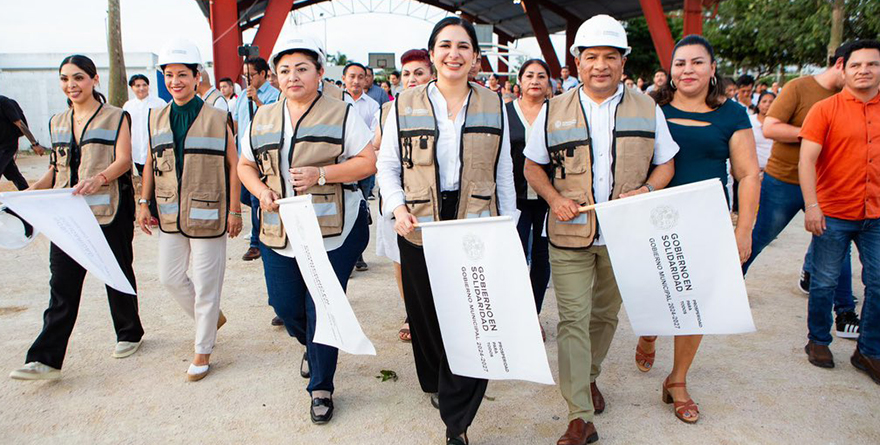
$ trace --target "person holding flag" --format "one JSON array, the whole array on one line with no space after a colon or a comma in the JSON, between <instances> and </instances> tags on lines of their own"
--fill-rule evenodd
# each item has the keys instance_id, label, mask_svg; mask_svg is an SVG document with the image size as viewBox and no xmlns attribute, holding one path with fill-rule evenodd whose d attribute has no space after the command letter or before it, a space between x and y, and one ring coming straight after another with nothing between
<instances>
[{"instance_id":1,"label":"person holding flag","mask_svg":"<svg viewBox=\"0 0 880 445\"><path fill-rule=\"evenodd\" d=\"M599 440L592 418L605 410L605 401L596 383L616 329L622 300L595 211L579 213L579 207L649 192L666 186L674 174L674 157L680 148L671 138L663 113L651 98L623 86L621 80L626 58L630 51L625 30L618 20L606 15L597 15L582 23L571 47L583 86L550 99L535 119L525 150L525 178L550 207L547 223L551 268L560 318L558 330L560 388L569 408L569 425L557 445L581 445ZM549 178L545 167L548 163L553 171Z\"/></svg>"},{"instance_id":2,"label":"person holding flag","mask_svg":"<svg viewBox=\"0 0 880 445\"><path fill-rule=\"evenodd\" d=\"M104 96L95 89L99 80L95 63L86 56L74 55L64 58L59 69L60 86L68 99L69 109L50 118L52 146L49 171L27 190L74 187L73 193L85 198L100 225L106 240L130 284L136 290L133 262L133 248L134 197L131 175L131 120L127 112L106 103ZM10 378L22 380L56 380L61 378L61 369L69 340L77 318L86 270L53 243L50 249L50 303L45 312L43 329L27 353L25 366L12 372ZM107 296L117 336L117 345L111 356L124 359L139 350L144 332L139 318L137 296L123 293L107 286Z\"/></svg>"},{"instance_id":3,"label":"person holding flag","mask_svg":"<svg viewBox=\"0 0 880 445\"><path fill-rule=\"evenodd\" d=\"M259 107L250 126L242 128L241 158L237 169L246 188L260 200L260 244L269 301L290 335L306 347L300 367L301 376L310 380L307 389L311 397L310 416L313 423L324 424L331 420L334 412L333 395L338 348L314 342L316 327L316 308L294 255L294 250L280 218L278 200L286 197L311 194L329 260L344 291L357 259L368 246L369 236L366 201L356 186L357 181L375 173L375 152L371 144L372 132L347 102L325 96L319 92L325 61L320 43L310 36L294 35L279 40L270 59L271 70L277 74L282 94L279 102Z\"/></svg>"},{"instance_id":4,"label":"person holding flag","mask_svg":"<svg viewBox=\"0 0 880 445\"><path fill-rule=\"evenodd\" d=\"M385 214L394 214L401 261L403 287L417 373L422 390L438 397L432 397L446 426L447 444L464 445L468 443L467 431L478 410L487 386L487 380L454 375L450 369L443 343L422 243L422 234L415 226L420 222L449 220L504 215L517 217L516 203L506 110L499 95L468 81L468 73L478 61L478 41L473 24L455 15L438 21L429 37L428 48L438 80L407 89L399 94L383 129L378 176Z\"/></svg>"}]
</instances>

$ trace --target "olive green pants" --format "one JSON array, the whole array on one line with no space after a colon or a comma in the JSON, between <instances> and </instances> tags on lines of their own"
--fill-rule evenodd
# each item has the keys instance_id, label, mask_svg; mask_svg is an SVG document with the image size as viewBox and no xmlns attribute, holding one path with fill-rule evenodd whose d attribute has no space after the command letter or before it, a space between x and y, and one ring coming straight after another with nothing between
<instances>
[{"instance_id":1,"label":"olive green pants","mask_svg":"<svg viewBox=\"0 0 880 445\"><path fill-rule=\"evenodd\" d=\"M572 250L560 249L550 246L550 261L559 314L558 335L558 359L560 390L569 407L569 421L580 418L590 423L595 415L591 397L590 383L596 380L601 371L601 365L611 344L618 322L618 314L621 304L621 297L613 272L609 255L605 246L594 246L584 250Z\"/></svg>"}]
</instances>

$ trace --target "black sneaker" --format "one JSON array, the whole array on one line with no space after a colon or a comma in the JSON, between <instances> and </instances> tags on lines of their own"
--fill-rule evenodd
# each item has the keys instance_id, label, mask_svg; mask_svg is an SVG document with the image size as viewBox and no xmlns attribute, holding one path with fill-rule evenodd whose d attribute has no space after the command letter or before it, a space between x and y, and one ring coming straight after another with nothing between
<instances>
[{"instance_id":1,"label":"black sneaker","mask_svg":"<svg viewBox=\"0 0 880 445\"><path fill-rule=\"evenodd\" d=\"M858 316L855 312L849 311L851 312L845 312L837 315L836 320L836 334L838 338L857 339L859 336L859 327L860 321Z\"/></svg>"},{"instance_id":2,"label":"black sneaker","mask_svg":"<svg viewBox=\"0 0 880 445\"><path fill-rule=\"evenodd\" d=\"M802 270L798 284L798 288L803 294L809 295L810 291L810 287L811 273Z\"/></svg>"},{"instance_id":3,"label":"black sneaker","mask_svg":"<svg viewBox=\"0 0 880 445\"><path fill-rule=\"evenodd\" d=\"M367 271L369 268L368 264L364 261L362 257L357 260L355 267L355 270L360 271Z\"/></svg>"}]
</instances>

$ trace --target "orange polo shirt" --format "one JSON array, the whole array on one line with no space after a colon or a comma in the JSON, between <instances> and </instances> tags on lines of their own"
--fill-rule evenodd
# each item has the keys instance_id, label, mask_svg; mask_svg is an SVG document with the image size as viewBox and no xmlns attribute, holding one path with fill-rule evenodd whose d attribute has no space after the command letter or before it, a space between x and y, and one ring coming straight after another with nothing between
<instances>
[{"instance_id":1,"label":"orange polo shirt","mask_svg":"<svg viewBox=\"0 0 880 445\"><path fill-rule=\"evenodd\" d=\"M800 131L800 137L822 145L822 150L817 161L817 189L818 201L824 214L834 218L849 220L880 219L880 94L864 103L845 90L817 103L810 111Z\"/></svg>"}]
</instances>

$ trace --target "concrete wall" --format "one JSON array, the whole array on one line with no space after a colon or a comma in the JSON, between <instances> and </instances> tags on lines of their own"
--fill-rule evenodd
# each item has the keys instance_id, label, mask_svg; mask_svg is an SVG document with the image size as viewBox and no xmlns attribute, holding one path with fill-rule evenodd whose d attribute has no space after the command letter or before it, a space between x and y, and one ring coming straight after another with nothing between
<instances>
[{"instance_id":1,"label":"concrete wall","mask_svg":"<svg viewBox=\"0 0 880 445\"><path fill-rule=\"evenodd\" d=\"M33 134L42 145L48 147L50 143L48 123L51 116L67 108L66 97L59 87L58 72L60 62L70 54L52 53L23 53L19 54L3 53L0 57L0 94L16 100L24 112ZM157 95L156 69L157 56L152 53L125 53L126 74L129 78L135 74L144 74L150 79L151 94ZM94 61L98 69L99 83L98 90L106 95L109 66L107 53L83 53ZM21 149L29 149L29 143L26 137L21 137L18 142ZM129 89L129 96L134 96Z\"/></svg>"}]
</instances>

